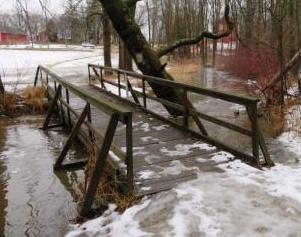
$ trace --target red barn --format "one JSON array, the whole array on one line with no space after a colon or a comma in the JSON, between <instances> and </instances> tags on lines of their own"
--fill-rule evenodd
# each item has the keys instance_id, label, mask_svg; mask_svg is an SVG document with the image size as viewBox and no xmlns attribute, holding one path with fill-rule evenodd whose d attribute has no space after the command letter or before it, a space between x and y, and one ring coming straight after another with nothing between
<instances>
[{"instance_id":1,"label":"red barn","mask_svg":"<svg viewBox=\"0 0 301 237\"><path fill-rule=\"evenodd\" d=\"M26 34L21 33L17 33L1 32L0 30L0 43L23 43L28 41L28 38Z\"/></svg>"},{"instance_id":2,"label":"red barn","mask_svg":"<svg viewBox=\"0 0 301 237\"><path fill-rule=\"evenodd\" d=\"M238 41L237 40L237 36L235 30L228 36L221 39L225 43L229 43ZM223 18L221 18L218 22L218 33L223 32L227 30L227 24L225 19Z\"/></svg>"}]
</instances>

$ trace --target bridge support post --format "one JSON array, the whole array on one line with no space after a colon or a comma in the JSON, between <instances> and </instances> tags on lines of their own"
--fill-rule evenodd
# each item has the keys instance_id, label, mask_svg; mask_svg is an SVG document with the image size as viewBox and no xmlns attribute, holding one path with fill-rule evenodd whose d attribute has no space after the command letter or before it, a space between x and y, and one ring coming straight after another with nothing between
<instances>
[{"instance_id":1,"label":"bridge support post","mask_svg":"<svg viewBox=\"0 0 301 237\"><path fill-rule=\"evenodd\" d=\"M127 117L126 126L126 153L127 175L127 179L128 191L131 195L134 191L134 180L133 161L133 137L132 130L133 132L132 125L132 115L131 115Z\"/></svg>"},{"instance_id":2,"label":"bridge support post","mask_svg":"<svg viewBox=\"0 0 301 237\"><path fill-rule=\"evenodd\" d=\"M66 143L61 153L54 166L54 170L57 170L63 167L63 165L62 164L64 159L67 154L68 151L71 147L72 143L74 140L79 131L79 130L87 115L88 111L88 104L87 104L78 119L68 138Z\"/></svg>"},{"instance_id":3,"label":"bridge support post","mask_svg":"<svg viewBox=\"0 0 301 237\"><path fill-rule=\"evenodd\" d=\"M259 129L258 127L257 110L257 106L252 106L255 108L247 108L247 112L250 120L252 124L252 130L253 132L252 137L252 141L253 147L252 145L253 151L253 155L256 159L256 156L254 155L258 155L258 164L259 162L259 147L260 147L265 161L265 165L269 166L270 167L274 166L274 162L272 160L270 156L266 145L264 139L263 135ZM255 131L253 130L256 125L256 129L257 128ZM257 152L253 150L257 148Z\"/></svg>"},{"instance_id":4,"label":"bridge support post","mask_svg":"<svg viewBox=\"0 0 301 237\"><path fill-rule=\"evenodd\" d=\"M115 113L111 115L111 118L109 124L104 137L102 146L100 151L97 157L96 163L86 194L85 193L84 203L80 214L83 216L88 216L98 187L99 181L103 173L106 163L106 161L115 132L115 131L117 127L119 118L119 114Z\"/></svg>"},{"instance_id":5,"label":"bridge support post","mask_svg":"<svg viewBox=\"0 0 301 237\"><path fill-rule=\"evenodd\" d=\"M57 102L61 94L61 88L62 88L60 84L57 89L54 97L52 102L50 106L44 123L42 129L45 130L49 128L49 124L51 119L51 117L56 106L57 106Z\"/></svg>"},{"instance_id":6,"label":"bridge support post","mask_svg":"<svg viewBox=\"0 0 301 237\"><path fill-rule=\"evenodd\" d=\"M257 110L257 104L253 104L247 108L249 118L251 122L252 132L252 152L258 166L259 165L260 167L259 152L259 131L258 127Z\"/></svg>"}]
</instances>

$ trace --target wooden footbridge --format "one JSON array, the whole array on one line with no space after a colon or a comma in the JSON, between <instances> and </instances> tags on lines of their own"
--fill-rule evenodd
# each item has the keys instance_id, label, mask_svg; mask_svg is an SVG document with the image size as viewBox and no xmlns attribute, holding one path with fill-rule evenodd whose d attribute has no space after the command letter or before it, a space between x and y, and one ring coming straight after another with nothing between
<instances>
[{"instance_id":1,"label":"wooden footbridge","mask_svg":"<svg viewBox=\"0 0 301 237\"><path fill-rule=\"evenodd\" d=\"M79 138L88 147L92 145L96 150L96 165L85 194L85 199L81 213L84 217L89 213L97 187L105 166L109 166L114 171L117 178L126 180L127 191L138 196L150 194L169 189L196 176L196 166L199 170L208 171L217 170L216 162L210 158L215 156L217 152L226 151L252 165L259 167L263 165L271 166L273 163L270 158L262 135L258 126L257 115L257 99L229 94L139 74L132 72L94 65L88 65L89 79L87 83L77 84L71 83L47 67L40 65L37 70L34 85L43 84L47 89L50 106L43 128L47 129L59 126L65 126L70 129L70 134L63 149L54 166L54 170L82 167L88 160L74 160L64 161L67 154L75 138ZM250 120L250 130L201 112L197 111L189 101L192 94L210 97L245 106ZM251 142L250 154L244 151L240 151L211 137L203 124L202 120L233 130L250 138ZM157 97L152 91L150 85L172 88L179 92L183 99L179 104L169 100ZM181 111L182 115L175 118L163 112L165 107L170 107ZM56 113L58 118L54 124L52 115ZM133 80L138 84L133 86Z\"/></svg>"}]
</instances>

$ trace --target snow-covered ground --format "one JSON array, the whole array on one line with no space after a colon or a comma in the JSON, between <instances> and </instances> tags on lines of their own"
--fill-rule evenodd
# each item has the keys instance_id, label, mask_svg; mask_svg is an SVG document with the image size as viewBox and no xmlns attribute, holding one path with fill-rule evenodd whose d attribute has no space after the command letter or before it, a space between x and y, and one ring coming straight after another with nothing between
<instances>
[{"instance_id":1,"label":"snow-covered ground","mask_svg":"<svg viewBox=\"0 0 301 237\"><path fill-rule=\"evenodd\" d=\"M300 120L291 118L300 118L301 106L292 106L286 116L286 131L268 143L273 159L277 162L275 167L261 171L245 164L238 160L231 161L232 155L222 152L210 158L217 163L222 172L208 172L198 171L197 179L181 184L172 190L144 198L139 204L128 209L122 214L115 211L115 205L110 205L109 209L100 217L80 225L71 225L72 230L66 237L80 237L84 236L93 237L109 236L116 237L168 236L179 237L189 236L216 237L301 237L301 165L300 161L301 155ZM186 167L182 163L176 167L182 169L191 169L195 172L198 167ZM171 167L166 167L165 172L175 172ZM200 163L209 161L201 158L195 158Z\"/></svg>"},{"instance_id":2,"label":"snow-covered ground","mask_svg":"<svg viewBox=\"0 0 301 237\"><path fill-rule=\"evenodd\" d=\"M82 46L50 45L50 50L48 50L46 45L41 46L39 45L35 47L43 47L44 51L27 49L29 45L11 45L8 47L20 48L20 50L5 49L5 46L0 47L0 73L4 84L24 84L33 83L36 69L39 64L45 64L51 67L58 72L63 74L71 78L81 78L83 81L87 79L88 74L87 63L103 64L103 57L102 48L98 47L94 49L85 50ZM116 53L112 53L112 61L113 65L117 65L117 61L118 57ZM54 48L64 49L66 50L53 50Z\"/></svg>"},{"instance_id":3,"label":"snow-covered ground","mask_svg":"<svg viewBox=\"0 0 301 237\"><path fill-rule=\"evenodd\" d=\"M81 45L77 45L61 44L38 44L34 43L33 45L29 43L25 43L27 44L6 44L0 45L0 49L26 49L30 50L35 49L33 50L40 49L51 49L56 50L54 49L69 50L81 50L88 49Z\"/></svg>"},{"instance_id":4,"label":"snow-covered ground","mask_svg":"<svg viewBox=\"0 0 301 237\"><path fill-rule=\"evenodd\" d=\"M69 233L68 237L91 236L181 236L196 236L247 237L262 236L301 237L301 165L298 160L301 155L301 141L298 135L299 130L295 128L294 132L285 132L273 141L274 145L277 149L273 151L274 157L279 163L272 169L260 171L238 161L225 162L232 156L222 152L210 159L221 163L217 166L224 172L203 172L199 171L196 179L180 185L175 189L144 198L139 204L130 208L121 214L115 211L115 206L111 204L109 209L103 216L79 226L72 226L73 231ZM103 63L102 49L98 48L91 50L80 50L76 47L71 50L60 51L50 50L25 50L26 45L22 45L20 50L0 49L0 70L4 83L32 83L36 67L40 64L46 64L70 80L79 80L83 81L87 79L87 63ZM117 65L117 54L113 54L113 66ZM300 127L300 119L294 123L290 127ZM196 160L201 163L206 161L200 157ZM300 107L293 107L294 111L300 112ZM185 169L184 164L180 163L176 166ZM167 166L166 171L175 171ZM285 148L280 151L278 147ZM282 153L285 158L281 159ZM290 160L284 163L283 160ZM51 48L60 46L56 45Z\"/></svg>"},{"instance_id":5,"label":"snow-covered ground","mask_svg":"<svg viewBox=\"0 0 301 237\"><path fill-rule=\"evenodd\" d=\"M218 163L218 167L223 172L208 172L198 171L197 179L181 184L175 189L144 198L139 204L128 209L122 214L115 211L116 207L112 204L106 212L100 217L80 225L71 225L71 231L66 237L80 237L84 236L93 237L109 236L116 237L168 236L177 237L191 236L212 237L301 237L301 165L300 161L301 155L300 120L289 118L300 116L301 106L292 106L286 117L286 129L291 130L283 133L278 137L269 142L270 151L276 163L275 167L261 171L245 164L238 160L231 161L232 155L222 152L210 158ZM199 168L187 167L181 163L179 169L191 169L195 172ZM195 159L200 163L208 161L200 157ZM165 171L175 171L167 166Z\"/></svg>"},{"instance_id":6,"label":"snow-covered ground","mask_svg":"<svg viewBox=\"0 0 301 237\"><path fill-rule=\"evenodd\" d=\"M224 172L220 173L200 172L197 179L180 185L175 189L142 199L141 203L128 209L122 214L116 213L114 204L110 206L103 216L85 223L79 226L73 226L74 230L67 235L68 237L91 236L177 236L181 237L185 236L232 237L277 236L286 237L301 237L301 167L299 163L289 166L280 164L269 170L261 171L242 163L238 160L224 163L233 156L223 152L211 159L221 162L219 166Z\"/></svg>"}]
</instances>

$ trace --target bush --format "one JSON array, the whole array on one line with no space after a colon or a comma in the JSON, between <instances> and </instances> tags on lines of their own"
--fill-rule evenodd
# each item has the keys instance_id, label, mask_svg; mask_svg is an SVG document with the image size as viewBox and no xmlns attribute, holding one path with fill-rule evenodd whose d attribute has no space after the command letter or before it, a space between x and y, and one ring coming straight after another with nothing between
<instances>
[{"instance_id":1,"label":"bush","mask_svg":"<svg viewBox=\"0 0 301 237\"><path fill-rule=\"evenodd\" d=\"M246 79L255 79L261 87L262 86L266 85L271 78L277 71L279 67L277 60L277 56L275 51L268 47L255 45L253 46L240 46L235 55L224 57L222 61L223 65L223 70L227 71L241 78Z\"/></svg>"}]
</instances>

